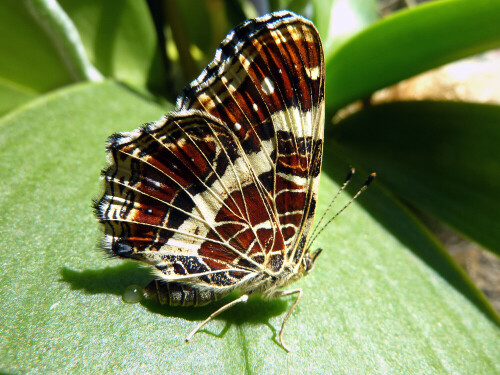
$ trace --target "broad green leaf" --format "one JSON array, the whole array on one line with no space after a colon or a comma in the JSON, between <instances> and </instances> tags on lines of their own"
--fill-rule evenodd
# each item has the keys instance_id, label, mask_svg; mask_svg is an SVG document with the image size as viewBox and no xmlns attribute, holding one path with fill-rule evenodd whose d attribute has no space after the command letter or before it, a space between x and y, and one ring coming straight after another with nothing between
<instances>
[{"instance_id":1,"label":"broad green leaf","mask_svg":"<svg viewBox=\"0 0 500 375\"><path fill-rule=\"evenodd\" d=\"M23 86L16 82L11 81L7 81L5 77L1 77L0 80L0 116L5 113L21 104L30 100L36 97L38 93L31 88L27 86Z\"/></svg>"},{"instance_id":2,"label":"broad green leaf","mask_svg":"<svg viewBox=\"0 0 500 375\"><path fill-rule=\"evenodd\" d=\"M500 200L498 196L500 191L500 106L463 103L437 102L406 102L370 107L346 119L334 128L336 139L348 155L366 168L376 170L381 181L400 196L445 222L470 238L500 255Z\"/></svg>"},{"instance_id":3,"label":"broad green leaf","mask_svg":"<svg viewBox=\"0 0 500 375\"><path fill-rule=\"evenodd\" d=\"M85 50L90 59L105 76L114 78L136 88L143 90L150 87L154 91L164 91L165 80L159 58L158 43L155 28L146 1L127 0L117 1L85 0L58 0L61 5L71 18L80 33Z\"/></svg>"},{"instance_id":4,"label":"broad green leaf","mask_svg":"<svg viewBox=\"0 0 500 375\"><path fill-rule=\"evenodd\" d=\"M427 70L458 59L500 46L500 2L496 0L444 0L430 3L397 13L374 24L348 40L326 57L327 86L325 90L327 113L331 113L356 100L364 99L376 90L387 86Z\"/></svg>"},{"instance_id":5,"label":"broad green leaf","mask_svg":"<svg viewBox=\"0 0 500 375\"><path fill-rule=\"evenodd\" d=\"M290 287L303 287L304 294L285 331L285 338L294 351L287 353L277 344L277 333L292 299L268 301L253 297L245 305L237 306L212 321L187 344L183 341L189 331L225 301L199 308L169 308L150 302L132 305L122 302L121 293L130 284L146 284L151 277L146 269L136 264L109 258L96 249L101 233L92 212L90 201L100 195L99 171L104 165L104 139L113 132L132 130L142 123L157 119L165 110L146 101L113 82L83 84L42 97L0 122L0 226L0 302L0 315L5 323L0 326L0 371L10 373L229 373L496 373L500 371L500 332L498 318L487 303L426 231L384 191L383 184L376 181L321 237L316 244L324 250L311 274ZM328 140L318 210L322 212L338 187L330 178L345 174L347 168L334 144ZM348 198L344 194L335 206L342 207Z\"/></svg>"}]
</instances>

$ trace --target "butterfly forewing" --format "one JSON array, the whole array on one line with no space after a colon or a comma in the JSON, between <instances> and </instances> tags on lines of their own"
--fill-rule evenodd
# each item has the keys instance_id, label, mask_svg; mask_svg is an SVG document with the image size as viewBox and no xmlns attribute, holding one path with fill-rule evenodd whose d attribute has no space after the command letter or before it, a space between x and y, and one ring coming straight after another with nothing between
<instances>
[{"instance_id":1,"label":"butterfly forewing","mask_svg":"<svg viewBox=\"0 0 500 375\"><path fill-rule=\"evenodd\" d=\"M198 287L224 294L235 288L265 291L251 285L251 280L262 280L264 276L279 275L285 266L294 266L299 263L314 215L322 152L324 112L323 94L324 80L323 53L318 33L310 22L290 12L279 12L242 23L221 44L214 59L196 80L189 85L178 98L176 112L166 115L164 119L131 132L114 135L109 141L110 166L104 171L105 193L96 206L99 217L105 228L104 247L115 255L147 262L155 267L162 280L186 282L189 288Z\"/></svg>"},{"instance_id":2,"label":"butterfly forewing","mask_svg":"<svg viewBox=\"0 0 500 375\"><path fill-rule=\"evenodd\" d=\"M281 12L246 22L234 30L222 43L215 58L201 75L183 93L178 100L178 109L196 108L202 109L223 120L237 136L258 179L258 185L266 190L272 202L274 214L289 253L288 257L294 262L299 261L302 249L297 244L310 229L316 199L317 183L321 163L324 114L323 94L324 88L324 64L321 43L317 31L309 21L288 12ZM263 214L262 221L269 219Z\"/></svg>"}]
</instances>

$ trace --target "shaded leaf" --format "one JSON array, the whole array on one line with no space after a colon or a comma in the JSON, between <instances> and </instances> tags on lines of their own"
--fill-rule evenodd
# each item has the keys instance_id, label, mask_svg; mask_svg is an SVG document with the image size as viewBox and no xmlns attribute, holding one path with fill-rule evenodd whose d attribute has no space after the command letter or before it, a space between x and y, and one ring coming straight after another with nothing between
<instances>
[{"instance_id":1,"label":"shaded leaf","mask_svg":"<svg viewBox=\"0 0 500 375\"><path fill-rule=\"evenodd\" d=\"M405 102L370 107L344 120L334 128L335 137L349 157L364 166L377 171L381 181L397 194L445 222L469 238L500 254L500 200L498 196L500 189L500 106L465 103L435 102Z\"/></svg>"},{"instance_id":2,"label":"shaded leaf","mask_svg":"<svg viewBox=\"0 0 500 375\"><path fill-rule=\"evenodd\" d=\"M76 0L58 0L61 5L75 24L80 34L86 52L90 59L105 76L114 78L136 88L143 90L150 88L154 91L164 91L165 80L162 63L159 54L159 47L153 22L145 1L125 0L117 2L113 1L89 0L84 1Z\"/></svg>"},{"instance_id":3,"label":"shaded leaf","mask_svg":"<svg viewBox=\"0 0 500 375\"><path fill-rule=\"evenodd\" d=\"M35 97L39 94L73 82L85 79L85 74L77 67L85 64L75 55L70 52L75 50L67 47L70 42L64 32L64 26L58 24L64 16L57 5L52 8L53 12L46 10L47 3L43 1L2 1L0 5L0 66L0 114L4 113L17 106Z\"/></svg>"}]
</instances>

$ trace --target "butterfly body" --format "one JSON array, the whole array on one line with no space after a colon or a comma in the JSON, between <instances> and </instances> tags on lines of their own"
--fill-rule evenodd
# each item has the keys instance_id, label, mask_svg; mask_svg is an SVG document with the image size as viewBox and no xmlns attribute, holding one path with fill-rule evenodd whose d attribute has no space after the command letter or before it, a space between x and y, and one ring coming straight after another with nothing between
<instances>
[{"instance_id":1,"label":"butterfly body","mask_svg":"<svg viewBox=\"0 0 500 375\"><path fill-rule=\"evenodd\" d=\"M103 172L106 192L96 204L97 215L105 230L103 248L113 255L149 263L159 278L146 287L146 293L169 305L202 306L236 291L245 296L256 293L268 297L278 297L302 291L283 292L279 290L310 272L318 253L311 254L306 250L315 211L322 157L324 116L324 60L319 34L310 21L284 10L245 22L232 31L220 45L212 62L179 96L175 110L158 121L128 133L120 133L110 137L108 145L109 165Z\"/></svg>"},{"instance_id":2,"label":"butterfly body","mask_svg":"<svg viewBox=\"0 0 500 375\"><path fill-rule=\"evenodd\" d=\"M203 306L223 298L234 291L235 287L225 288L208 288L194 284L174 282L167 282L159 280L153 280L145 289L146 296L150 298L155 298L162 304L173 306ZM258 294L266 298L272 298L275 293L281 289L291 284L307 274L312 268L319 251L315 253L306 253L301 264L294 266L290 264L277 273L268 273L264 272L257 274L253 277L238 285L238 291L242 294Z\"/></svg>"}]
</instances>

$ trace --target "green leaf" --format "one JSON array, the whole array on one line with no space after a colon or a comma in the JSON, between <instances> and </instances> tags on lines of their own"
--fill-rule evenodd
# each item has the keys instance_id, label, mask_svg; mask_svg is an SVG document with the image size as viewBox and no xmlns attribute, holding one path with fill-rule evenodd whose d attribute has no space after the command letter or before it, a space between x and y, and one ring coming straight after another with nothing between
<instances>
[{"instance_id":1,"label":"green leaf","mask_svg":"<svg viewBox=\"0 0 500 375\"><path fill-rule=\"evenodd\" d=\"M127 0L115 1L87 0L58 0L61 5L75 24L80 34L86 52L89 58L104 75L125 83L143 91L147 88L160 92L164 91L165 79L159 57L158 42L155 29L146 1Z\"/></svg>"},{"instance_id":2,"label":"green leaf","mask_svg":"<svg viewBox=\"0 0 500 375\"><path fill-rule=\"evenodd\" d=\"M205 2L200 2L195 8L191 2L176 0L176 11L179 13L174 16L182 18L182 29L187 35L185 36L190 43L195 45L205 54L204 58L207 60L212 58L214 51L225 36L230 28L226 18L225 5L223 1ZM177 46L180 48L186 48L186 46Z\"/></svg>"},{"instance_id":3,"label":"green leaf","mask_svg":"<svg viewBox=\"0 0 500 375\"><path fill-rule=\"evenodd\" d=\"M498 318L481 295L414 218L398 205L377 181L321 237L317 244L324 250L311 274L293 285L304 289L302 300L287 324L285 339L294 350L288 354L278 345L276 335L292 299L264 301L256 297L214 319L186 345L184 339L191 329L226 301L199 308L170 308L147 302L132 305L122 302L120 295L129 284L145 284L150 279L149 272L139 265L106 257L95 248L102 235L91 209L91 199L100 195L99 171L105 165L104 140L111 132L132 130L142 123L156 120L165 110L111 82L78 85L40 98L0 122L0 227L2 231L0 238L0 314L5 324L0 325L0 371L12 373L140 373L418 373L496 373L500 371L500 333ZM338 187L329 177L346 173L346 165L328 142L318 210L322 212ZM340 208L348 200L344 194L337 203Z\"/></svg>"},{"instance_id":4,"label":"green leaf","mask_svg":"<svg viewBox=\"0 0 500 375\"><path fill-rule=\"evenodd\" d=\"M376 90L440 65L471 55L500 46L500 2L496 0L445 0L430 3L397 13L382 20L352 37L326 57L327 84L325 90L327 113L331 113L356 100L364 99Z\"/></svg>"},{"instance_id":5,"label":"green leaf","mask_svg":"<svg viewBox=\"0 0 500 375\"><path fill-rule=\"evenodd\" d=\"M370 107L344 120L335 127L335 138L349 157L367 168L377 171L379 178L389 189L418 207L425 210L471 239L500 255L500 200L498 196L500 189L500 106L465 103L435 102L407 102Z\"/></svg>"},{"instance_id":6,"label":"green leaf","mask_svg":"<svg viewBox=\"0 0 500 375\"><path fill-rule=\"evenodd\" d=\"M229 28L226 20L223 3L219 1L211 2L201 2L193 9L192 3L184 1L174 0L174 1L164 1L165 13L165 20L168 26L167 31L169 31L171 36L171 42L175 43L175 54L173 53L172 43L168 48L174 64L172 71L180 70L182 74L182 80L179 80L179 74L173 74L174 82L179 90L183 88L179 84L183 86L187 84L192 80L196 78L200 71L211 58L214 50ZM209 50L211 54L206 54Z\"/></svg>"},{"instance_id":7,"label":"green leaf","mask_svg":"<svg viewBox=\"0 0 500 375\"><path fill-rule=\"evenodd\" d=\"M79 38L71 22L55 1L50 3L44 0L22 1L15 1L11 0L0 2L0 48L2 52L0 56L0 114L4 113L24 102L28 101L39 94L76 81L87 79L99 79L99 73L87 62L85 56L79 48Z\"/></svg>"},{"instance_id":8,"label":"green leaf","mask_svg":"<svg viewBox=\"0 0 500 375\"><path fill-rule=\"evenodd\" d=\"M360 31L378 19L378 8L376 0L271 0L270 5L271 11L286 9L300 14L313 21L321 36L325 53L327 56L337 46L350 36Z\"/></svg>"}]
</instances>

